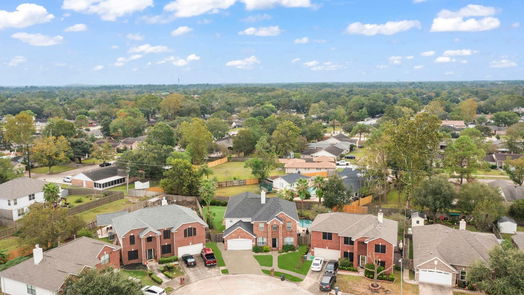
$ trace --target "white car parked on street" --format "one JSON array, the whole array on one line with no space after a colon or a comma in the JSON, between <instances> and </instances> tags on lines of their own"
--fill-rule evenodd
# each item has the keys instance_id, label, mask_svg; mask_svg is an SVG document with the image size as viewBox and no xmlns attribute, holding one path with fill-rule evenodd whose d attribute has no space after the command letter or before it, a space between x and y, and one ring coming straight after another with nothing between
<instances>
[{"instance_id":1,"label":"white car parked on street","mask_svg":"<svg viewBox=\"0 0 524 295\"><path fill-rule=\"evenodd\" d=\"M311 267L311 271L320 272L322 270L323 266L324 259L321 257L315 257L312 263Z\"/></svg>"},{"instance_id":2,"label":"white car parked on street","mask_svg":"<svg viewBox=\"0 0 524 295\"><path fill-rule=\"evenodd\" d=\"M146 286L141 289L143 294L146 295L165 295L167 294L164 289L161 288L156 286Z\"/></svg>"}]
</instances>

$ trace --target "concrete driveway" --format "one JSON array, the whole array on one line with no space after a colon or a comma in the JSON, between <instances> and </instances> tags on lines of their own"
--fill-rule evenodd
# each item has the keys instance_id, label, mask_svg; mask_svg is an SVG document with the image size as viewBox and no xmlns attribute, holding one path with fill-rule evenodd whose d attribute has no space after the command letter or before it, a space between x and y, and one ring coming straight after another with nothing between
<instances>
[{"instance_id":1,"label":"concrete driveway","mask_svg":"<svg viewBox=\"0 0 524 295\"><path fill-rule=\"evenodd\" d=\"M243 275L225 275L211 278L192 283L175 291L173 295L202 294L225 295L234 295L238 294L245 295L314 295L296 284L286 281L281 281L276 278L272 278L266 275L259 275L245 274Z\"/></svg>"},{"instance_id":2,"label":"concrete driveway","mask_svg":"<svg viewBox=\"0 0 524 295\"><path fill-rule=\"evenodd\" d=\"M55 174L38 174L32 173L32 177L39 180L60 184L70 184L68 183L64 183L62 179L66 176L73 176L77 174L98 168L99 168L99 166L95 164L96 165L88 165L82 166L78 168L64 172Z\"/></svg>"},{"instance_id":3,"label":"concrete driveway","mask_svg":"<svg viewBox=\"0 0 524 295\"><path fill-rule=\"evenodd\" d=\"M187 267L181 260L180 263L187 277L188 283L190 283L213 277L220 275L220 270L218 266L206 267L203 262L199 255L194 255L197 261L197 265L193 267Z\"/></svg>"},{"instance_id":4,"label":"concrete driveway","mask_svg":"<svg viewBox=\"0 0 524 295\"><path fill-rule=\"evenodd\" d=\"M301 287L313 294L327 294L324 292L319 291L319 283L321 278L324 273L325 263L324 264L322 270L318 272L315 272L310 270L307 275L305 279L301 282L299 284Z\"/></svg>"},{"instance_id":5,"label":"concrete driveway","mask_svg":"<svg viewBox=\"0 0 524 295\"><path fill-rule=\"evenodd\" d=\"M451 287L440 285L423 283L419 283L419 294L422 295L451 295L453 294L452 289Z\"/></svg>"},{"instance_id":6,"label":"concrete driveway","mask_svg":"<svg viewBox=\"0 0 524 295\"><path fill-rule=\"evenodd\" d=\"M217 243L222 253L223 258L227 268L230 274L262 274L260 266L253 256L253 252L250 250L239 250L229 251L224 249L223 244Z\"/></svg>"}]
</instances>

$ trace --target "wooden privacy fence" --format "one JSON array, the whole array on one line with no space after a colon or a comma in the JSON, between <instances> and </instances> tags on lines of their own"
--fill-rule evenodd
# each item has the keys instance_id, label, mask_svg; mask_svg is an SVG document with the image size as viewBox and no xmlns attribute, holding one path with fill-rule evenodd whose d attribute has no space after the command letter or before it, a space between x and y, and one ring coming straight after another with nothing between
<instances>
[{"instance_id":1,"label":"wooden privacy fence","mask_svg":"<svg viewBox=\"0 0 524 295\"><path fill-rule=\"evenodd\" d=\"M326 171L320 171L318 172L313 172L307 173L303 173L304 176L313 177L317 176L324 177L328 177L328 172Z\"/></svg>"},{"instance_id":2,"label":"wooden privacy fence","mask_svg":"<svg viewBox=\"0 0 524 295\"><path fill-rule=\"evenodd\" d=\"M336 208L333 208L334 211L346 212L346 213L367 214L368 212L368 207L364 206L371 203L373 199L372 196L367 196L346 205L340 210Z\"/></svg>"},{"instance_id":3,"label":"wooden privacy fence","mask_svg":"<svg viewBox=\"0 0 524 295\"><path fill-rule=\"evenodd\" d=\"M228 158L226 157L220 159L207 163L207 166L211 168L212 167L219 166L217 165L223 164L228 162Z\"/></svg>"},{"instance_id":4,"label":"wooden privacy fence","mask_svg":"<svg viewBox=\"0 0 524 295\"><path fill-rule=\"evenodd\" d=\"M207 241L208 240L212 242L222 243L224 241L223 238L223 233L215 233L208 231L206 234Z\"/></svg>"},{"instance_id":5,"label":"wooden privacy fence","mask_svg":"<svg viewBox=\"0 0 524 295\"><path fill-rule=\"evenodd\" d=\"M253 179L234 180L229 181L225 181L217 182L217 186L218 188L227 187L240 186L258 184L259 182L259 180L255 178L251 178Z\"/></svg>"}]
</instances>

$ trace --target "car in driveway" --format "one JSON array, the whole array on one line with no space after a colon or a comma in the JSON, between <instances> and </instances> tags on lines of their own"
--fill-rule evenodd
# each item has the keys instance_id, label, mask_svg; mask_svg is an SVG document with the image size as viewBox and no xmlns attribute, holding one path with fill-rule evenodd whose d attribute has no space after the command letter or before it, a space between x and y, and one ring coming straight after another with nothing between
<instances>
[{"instance_id":1,"label":"car in driveway","mask_svg":"<svg viewBox=\"0 0 524 295\"><path fill-rule=\"evenodd\" d=\"M104 162L100 164L99 163L99 167L105 167L113 165L112 164L108 162Z\"/></svg>"},{"instance_id":2,"label":"car in driveway","mask_svg":"<svg viewBox=\"0 0 524 295\"><path fill-rule=\"evenodd\" d=\"M71 183L72 181L72 176L66 176L61 180L66 183Z\"/></svg>"},{"instance_id":3,"label":"car in driveway","mask_svg":"<svg viewBox=\"0 0 524 295\"><path fill-rule=\"evenodd\" d=\"M164 289L161 288L157 286L146 286L141 289L141 290L144 295L165 295L167 294Z\"/></svg>"},{"instance_id":4,"label":"car in driveway","mask_svg":"<svg viewBox=\"0 0 524 295\"><path fill-rule=\"evenodd\" d=\"M311 265L311 271L319 272L321 271L323 266L324 260L322 257L315 257Z\"/></svg>"},{"instance_id":5,"label":"car in driveway","mask_svg":"<svg viewBox=\"0 0 524 295\"><path fill-rule=\"evenodd\" d=\"M183 260L187 267L192 267L196 266L196 261L193 255L187 254L186 254L182 256L182 260Z\"/></svg>"},{"instance_id":6,"label":"car in driveway","mask_svg":"<svg viewBox=\"0 0 524 295\"><path fill-rule=\"evenodd\" d=\"M331 273L335 275L337 274L339 263L338 265L338 261L334 260L331 260L327 262L326 267L326 273Z\"/></svg>"},{"instance_id":7,"label":"car in driveway","mask_svg":"<svg viewBox=\"0 0 524 295\"><path fill-rule=\"evenodd\" d=\"M335 274L326 272L321 278L319 285L319 290L321 291L330 292L333 288L336 282L336 276Z\"/></svg>"},{"instance_id":8,"label":"car in driveway","mask_svg":"<svg viewBox=\"0 0 524 295\"><path fill-rule=\"evenodd\" d=\"M210 248L203 248L201 252L201 256L203 260L205 266L215 266L217 263L217 261L214 254L212 249Z\"/></svg>"}]
</instances>

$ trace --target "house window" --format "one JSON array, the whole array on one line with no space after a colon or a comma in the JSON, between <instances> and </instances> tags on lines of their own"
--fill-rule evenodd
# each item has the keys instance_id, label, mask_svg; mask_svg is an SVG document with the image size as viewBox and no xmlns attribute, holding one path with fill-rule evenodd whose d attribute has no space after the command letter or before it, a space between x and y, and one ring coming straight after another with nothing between
<instances>
[{"instance_id":1,"label":"house window","mask_svg":"<svg viewBox=\"0 0 524 295\"><path fill-rule=\"evenodd\" d=\"M291 231L292 229L292 223L291 222L287 222L286 226L287 230L287 231Z\"/></svg>"},{"instance_id":2,"label":"house window","mask_svg":"<svg viewBox=\"0 0 524 295\"><path fill-rule=\"evenodd\" d=\"M34 286L30 285L26 285L27 293L28 294L32 295L36 295L36 290Z\"/></svg>"},{"instance_id":3,"label":"house window","mask_svg":"<svg viewBox=\"0 0 524 295\"><path fill-rule=\"evenodd\" d=\"M167 254L171 253L171 245L169 244L165 245L162 245L161 248L161 254Z\"/></svg>"},{"instance_id":4,"label":"house window","mask_svg":"<svg viewBox=\"0 0 524 295\"><path fill-rule=\"evenodd\" d=\"M264 224L263 223L259 223L258 226L258 230L260 231L264 231Z\"/></svg>"},{"instance_id":5,"label":"house window","mask_svg":"<svg viewBox=\"0 0 524 295\"><path fill-rule=\"evenodd\" d=\"M154 237L149 236L151 237L147 237L146 240L148 242L152 242L153 238Z\"/></svg>"},{"instance_id":6,"label":"house window","mask_svg":"<svg viewBox=\"0 0 524 295\"><path fill-rule=\"evenodd\" d=\"M168 230L164 230L163 233L163 238L166 239L170 239L170 231Z\"/></svg>"},{"instance_id":7,"label":"house window","mask_svg":"<svg viewBox=\"0 0 524 295\"><path fill-rule=\"evenodd\" d=\"M105 253L101 258L101 264L105 264L109 263L109 259L110 257L108 253Z\"/></svg>"},{"instance_id":8,"label":"house window","mask_svg":"<svg viewBox=\"0 0 524 295\"><path fill-rule=\"evenodd\" d=\"M8 206L11 206L11 200L8 200Z\"/></svg>"},{"instance_id":9,"label":"house window","mask_svg":"<svg viewBox=\"0 0 524 295\"><path fill-rule=\"evenodd\" d=\"M14 205L17 205L17 199L14 199L13 202Z\"/></svg>"},{"instance_id":10,"label":"house window","mask_svg":"<svg viewBox=\"0 0 524 295\"><path fill-rule=\"evenodd\" d=\"M25 213L24 208L19 208L17 211L17 215L19 216L23 216Z\"/></svg>"},{"instance_id":11,"label":"house window","mask_svg":"<svg viewBox=\"0 0 524 295\"><path fill-rule=\"evenodd\" d=\"M344 245L354 245L354 241L350 238L352 237L344 237Z\"/></svg>"},{"instance_id":12,"label":"house window","mask_svg":"<svg viewBox=\"0 0 524 295\"><path fill-rule=\"evenodd\" d=\"M284 240L284 245L294 245L294 238L292 237L285 237Z\"/></svg>"},{"instance_id":13,"label":"house window","mask_svg":"<svg viewBox=\"0 0 524 295\"><path fill-rule=\"evenodd\" d=\"M258 237L257 240L257 246L263 246L267 245L267 239L264 237Z\"/></svg>"},{"instance_id":14,"label":"house window","mask_svg":"<svg viewBox=\"0 0 524 295\"><path fill-rule=\"evenodd\" d=\"M354 260L354 254L353 252L349 252L345 251L344 254L344 258L348 259L351 262L355 261Z\"/></svg>"},{"instance_id":15,"label":"house window","mask_svg":"<svg viewBox=\"0 0 524 295\"><path fill-rule=\"evenodd\" d=\"M36 199L35 198L35 194L30 194L29 197L29 201Z\"/></svg>"},{"instance_id":16,"label":"house window","mask_svg":"<svg viewBox=\"0 0 524 295\"><path fill-rule=\"evenodd\" d=\"M273 226L272 224L272 229L273 231L277 231L278 229L278 225L274 224Z\"/></svg>"},{"instance_id":17,"label":"house window","mask_svg":"<svg viewBox=\"0 0 524 295\"><path fill-rule=\"evenodd\" d=\"M131 250L133 251L128 251L128 260L134 260L138 259L138 250Z\"/></svg>"},{"instance_id":18,"label":"house window","mask_svg":"<svg viewBox=\"0 0 524 295\"><path fill-rule=\"evenodd\" d=\"M384 268L385 268L385 261L378 260L376 261L377 265L378 265Z\"/></svg>"},{"instance_id":19,"label":"house window","mask_svg":"<svg viewBox=\"0 0 524 295\"><path fill-rule=\"evenodd\" d=\"M386 253L386 245L382 245L376 244L375 247L375 253Z\"/></svg>"},{"instance_id":20,"label":"house window","mask_svg":"<svg viewBox=\"0 0 524 295\"><path fill-rule=\"evenodd\" d=\"M196 228L192 227L188 228L187 227L184 231L184 237L189 237L196 236Z\"/></svg>"},{"instance_id":21,"label":"house window","mask_svg":"<svg viewBox=\"0 0 524 295\"><path fill-rule=\"evenodd\" d=\"M465 270L461 270L460 273L460 281L466 281L466 278L467 274Z\"/></svg>"},{"instance_id":22,"label":"house window","mask_svg":"<svg viewBox=\"0 0 524 295\"><path fill-rule=\"evenodd\" d=\"M325 240L332 240L332 233L324 232L322 234L322 239Z\"/></svg>"},{"instance_id":23,"label":"house window","mask_svg":"<svg viewBox=\"0 0 524 295\"><path fill-rule=\"evenodd\" d=\"M134 235L130 235L129 240L130 245L134 245L135 243L135 236Z\"/></svg>"}]
</instances>

